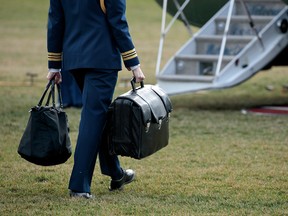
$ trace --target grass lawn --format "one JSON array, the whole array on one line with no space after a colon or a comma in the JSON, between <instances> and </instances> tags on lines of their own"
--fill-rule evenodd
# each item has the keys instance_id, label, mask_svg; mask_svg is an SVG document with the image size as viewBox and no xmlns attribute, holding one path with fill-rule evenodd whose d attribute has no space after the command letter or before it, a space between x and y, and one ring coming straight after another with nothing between
<instances>
[{"instance_id":1,"label":"grass lawn","mask_svg":"<svg viewBox=\"0 0 288 216\"><path fill-rule=\"evenodd\" d=\"M17 153L18 144L28 119L30 107L37 104L46 82L46 30L48 1L30 0L3 1L0 8L0 114L1 118L0 131L0 215L147 215L284 215L288 215L288 116L271 116L243 115L241 109L267 104L288 104L288 93L284 91L281 86L288 83L288 69L284 67L276 67L260 73L241 85L230 89L175 96L171 97L174 109L171 116L170 129L170 142L168 146L157 153L141 161L128 158L121 158L122 166L135 169L137 173L137 180L122 191L108 192L109 178L100 175L98 163L95 169L91 192L97 197L93 200L71 199L68 195L67 186L73 163L73 156L63 165L48 167L37 166L24 161ZM127 15L136 47L141 60L142 68L147 78L145 82L155 84L155 70L160 34L161 10L155 1L127 0ZM189 36L181 23L177 23L168 36L163 58L164 63ZM71 139L74 149L77 134L80 110L72 108L67 110L71 131ZM30 87L26 73L31 72L37 74L34 85ZM118 83L115 96L129 90ZM124 69L120 74L120 78L132 76ZM275 87L273 91L266 91L267 84Z\"/></svg>"}]
</instances>

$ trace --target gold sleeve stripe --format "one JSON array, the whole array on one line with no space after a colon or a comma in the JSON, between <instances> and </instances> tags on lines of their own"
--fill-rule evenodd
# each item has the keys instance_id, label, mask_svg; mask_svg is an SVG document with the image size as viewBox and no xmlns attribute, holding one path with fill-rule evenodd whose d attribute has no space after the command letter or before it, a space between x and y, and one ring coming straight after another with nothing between
<instances>
[{"instance_id":1,"label":"gold sleeve stripe","mask_svg":"<svg viewBox=\"0 0 288 216\"><path fill-rule=\"evenodd\" d=\"M134 58L138 56L137 55L135 48L131 50L123 53L121 53L123 60L126 61Z\"/></svg>"},{"instance_id":2,"label":"gold sleeve stripe","mask_svg":"<svg viewBox=\"0 0 288 216\"><path fill-rule=\"evenodd\" d=\"M138 57L137 56L137 54L134 54L134 55L127 57L124 58L123 56L123 59L125 61Z\"/></svg>"},{"instance_id":3,"label":"gold sleeve stripe","mask_svg":"<svg viewBox=\"0 0 288 216\"><path fill-rule=\"evenodd\" d=\"M49 52L48 55L48 60L51 61L62 61L62 53L55 53Z\"/></svg>"},{"instance_id":4,"label":"gold sleeve stripe","mask_svg":"<svg viewBox=\"0 0 288 216\"><path fill-rule=\"evenodd\" d=\"M128 54L133 53L131 52L136 52L135 48L131 49L131 50L121 53L122 56Z\"/></svg>"},{"instance_id":5,"label":"gold sleeve stripe","mask_svg":"<svg viewBox=\"0 0 288 216\"><path fill-rule=\"evenodd\" d=\"M48 52L48 55L55 55L59 56L63 54L60 52L61 53Z\"/></svg>"},{"instance_id":6,"label":"gold sleeve stripe","mask_svg":"<svg viewBox=\"0 0 288 216\"><path fill-rule=\"evenodd\" d=\"M104 0L100 0L100 6L104 14L105 13L106 15L106 8L104 2Z\"/></svg>"}]
</instances>

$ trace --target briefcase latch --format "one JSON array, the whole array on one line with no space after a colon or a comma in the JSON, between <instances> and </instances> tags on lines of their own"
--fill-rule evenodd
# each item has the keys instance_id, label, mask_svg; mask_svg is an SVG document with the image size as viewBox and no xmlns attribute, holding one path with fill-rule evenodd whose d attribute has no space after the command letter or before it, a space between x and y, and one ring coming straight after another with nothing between
<instances>
[{"instance_id":1,"label":"briefcase latch","mask_svg":"<svg viewBox=\"0 0 288 216\"><path fill-rule=\"evenodd\" d=\"M145 132L148 133L149 131L149 130L151 123L149 122L148 121L145 127Z\"/></svg>"},{"instance_id":2,"label":"briefcase latch","mask_svg":"<svg viewBox=\"0 0 288 216\"><path fill-rule=\"evenodd\" d=\"M160 130L162 125L162 119L159 119L158 128L158 130Z\"/></svg>"}]
</instances>

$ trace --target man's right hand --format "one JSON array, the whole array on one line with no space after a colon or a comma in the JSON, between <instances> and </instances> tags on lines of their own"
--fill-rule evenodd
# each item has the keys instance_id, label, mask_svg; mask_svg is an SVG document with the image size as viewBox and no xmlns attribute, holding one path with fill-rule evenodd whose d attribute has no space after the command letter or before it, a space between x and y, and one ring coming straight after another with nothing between
<instances>
[{"instance_id":1,"label":"man's right hand","mask_svg":"<svg viewBox=\"0 0 288 216\"><path fill-rule=\"evenodd\" d=\"M141 67L139 67L134 70L132 70L133 75L135 78L135 82L138 83L144 80L145 78L145 76L141 69Z\"/></svg>"}]
</instances>

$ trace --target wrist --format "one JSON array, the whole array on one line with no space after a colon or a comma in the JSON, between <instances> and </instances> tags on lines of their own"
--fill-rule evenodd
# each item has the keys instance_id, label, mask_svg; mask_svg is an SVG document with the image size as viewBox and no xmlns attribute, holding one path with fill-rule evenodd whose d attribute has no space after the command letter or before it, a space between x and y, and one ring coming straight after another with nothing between
<instances>
[{"instance_id":1,"label":"wrist","mask_svg":"<svg viewBox=\"0 0 288 216\"><path fill-rule=\"evenodd\" d=\"M61 69L50 68L49 67L48 72L50 72L54 73L61 72Z\"/></svg>"},{"instance_id":2,"label":"wrist","mask_svg":"<svg viewBox=\"0 0 288 216\"><path fill-rule=\"evenodd\" d=\"M133 71L134 70L135 70L140 67L140 64L136 65L129 68Z\"/></svg>"}]
</instances>

